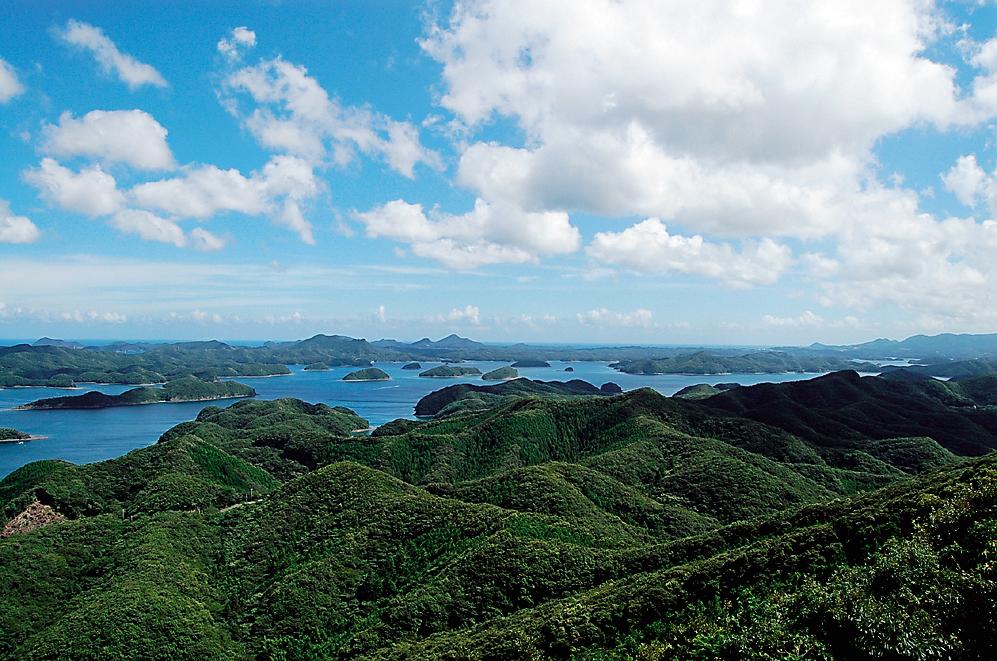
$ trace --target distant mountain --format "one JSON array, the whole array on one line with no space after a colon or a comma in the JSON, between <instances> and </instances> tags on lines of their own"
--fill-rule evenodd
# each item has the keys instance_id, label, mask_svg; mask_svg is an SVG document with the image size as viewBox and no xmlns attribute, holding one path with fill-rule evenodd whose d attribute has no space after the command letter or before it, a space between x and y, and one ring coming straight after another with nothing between
<instances>
[{"instance_id":1,"label":"distant mountain","mask_svg":"<svg viewBox=\"0 0 997 661\"><path fill-rule=\"evenodd\" d=\"M944 333L936 336L916 335L900 341L881 338L869 342L852 345L828 345L816 343L808 347L810 351L843 353L855 358L886 359L890 358L931 360L940 359L966 359L992 357L997 357L997 333L987 334L960 334Z\"/></svg>"},{"instance_id":2,"label":"distant mountain","mask_svg":"<svg viewBox=\"0 0 997 661\"><path fill-rule=\"evenodd\" d=\"M72 349L77 349L84 348L82 344L76 342L50 338L48 337L41 337L33 343L33 346L51 346Z\"/></svg>"}]
</instances>

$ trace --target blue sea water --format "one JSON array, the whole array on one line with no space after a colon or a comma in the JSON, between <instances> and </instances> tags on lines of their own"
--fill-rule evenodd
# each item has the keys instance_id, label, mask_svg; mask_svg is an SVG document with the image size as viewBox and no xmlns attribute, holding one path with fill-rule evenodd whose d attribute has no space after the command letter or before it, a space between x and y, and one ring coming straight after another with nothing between
<instances>
[{"instance_id":1,"label":"blue sea water","mask_svg":"<svg viewBox=\"0 0 997 661\"><path fill-rule=\"evenodd\" d=\"M131 386L83 384L79 390L43 388L20 388L0 389L0 427L10 427L45 438L22 443L0 443L0 478L30 462L45 459L61 459L76 463L86 463L113 458L153 443L167 430L178 423L195 418L201 409L209 405L227 406L230 402L160 404L91 410L17 411L16 407L40 398L81 394L91 389L114 395ZM287 397L348 407L376 426L398 418L413 418L414 404L424 395L451 384L463 382L489 384L478 377L439 379L417 377L420 370L403 370L401 362L376 364L392 376L392 381L344 382L341 378L354 368L337 368L323 372L308 372L295 365L290 376L237 379L256 389L258 398L267 400ZM615 371L602 362L552 362L550 368L519 368L519 375L533 379L554 380L583 379L598 386L608 381L617 382L625 391L648 386L668 396L691 384L734 382L747 385L764 382L780 382L812 378L816 374L731 374L710 376L690 375L630 375ZM462 363L485 372L509 363L483 361ZM568 365L574 368L573 374L563 372ZM423 362L423 369L437 365Z\"/></svg>"}]
</instances>

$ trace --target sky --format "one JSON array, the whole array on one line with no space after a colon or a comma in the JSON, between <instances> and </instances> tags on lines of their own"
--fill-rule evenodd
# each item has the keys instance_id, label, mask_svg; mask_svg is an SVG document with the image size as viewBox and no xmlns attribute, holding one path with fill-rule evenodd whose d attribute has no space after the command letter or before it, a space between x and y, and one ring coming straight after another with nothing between
<instances>
[{"instance_id":1,"label":"sky","mask_svg":"<svg viewBox=\"0 0 997 661\"><path fill-rule=\"evenodd\" d=\"M819 3L782 0L549 0L230 2L89 2L8 0L0 5L0 338L295 339L321 332L407 340L456 333L487 341L689 344L847 343L920 333L997 331L997 161L992 151L997 103L997 6L985 1L853 0Z\"/></svg>"}]
</instances>

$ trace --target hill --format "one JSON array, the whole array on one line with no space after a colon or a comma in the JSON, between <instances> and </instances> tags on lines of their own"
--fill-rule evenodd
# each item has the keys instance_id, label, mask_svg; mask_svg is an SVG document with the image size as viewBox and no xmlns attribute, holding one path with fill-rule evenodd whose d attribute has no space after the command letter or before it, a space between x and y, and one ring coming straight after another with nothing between
<instances>
[{"instance_id":1,"label":"hill","mask_svg":"<svg viewBox=\"0 0 997 661\"><path fill-rule=\"evenodd\" d=\"M505 380L518 378L519 374L515 368L507 366L508 367L502 367L489 371L482 375L482 380Z\"/></svg>"},{"instance_id":2,"label":"hill","mask_svg":"<svg viewBox=\"0 0 997 661\"><path fill-rule=\"evenodd\" d=\"M443 366L434 367L420 373L419 376L429 378L452 378L464 376L480 375L481 371L477 368L471 367L464 367L449 365L441 365Z\"/></svg>"},{"instance_id":3,"label":"hill","mask_svg":"<svg viewBox=\"0 0 997 661\"><path fill-rule=\"evenodd\" d=\"M390 380L390 375L379 368L367 368L351 372L344 376L342 380L347 381L381 381Z\"/></svg>"},{"instance_id":4,"label":"hill","mask_svg":"<svg viewBox=\"0 0 997 661\"><path fill-rule=\"evenodd\" d=\"M98 409L114 407L166 403L194 402L253 397L257 394L254 389L236 382L208 382L192 377L188 377L168 382L161 387L143 387L131 389L117 395L109 395L96 391L91 391L81 395L41 399L26 404L18 408L29 410L73 409Z\"/></svg>"},{"instance_id":5,"label":"hill","mask_svg":"<svg viewBox=\"0 0 997 661\"><path fill-rule=\"evenodd\" d=\"M820 434L798 435L717 404L750 388L738 388L701 401L668 398L646 388L613 396L545 397L535 393L492 399L490 407L423 421L395 420L367 436L350 433L367 425L349 410L291 400L239 402L225 409L213 407L164 434L158 443L111 461L79 467L61 462L31 463L0 481L0 507L6 536L0 540L0 654L4 658L777 658L981 658L996 645L997 580L992 562L997 521L997 459L960 459L931 439L942 418L913 418L910 437L877 438L853 428L845 449ZM797 419L804 404L812 406L811 428L826 414L830 426L840 425L850 398L875 402L857 409L890 422L931 398L935 414L961 415L973 409L921 385L844 374L824 377L810 390L773 386ZM769 393L757 390L737 401L745 413L756 413ZM478 388L539 387L523 379Z\"/></svg>"},{"instance_id":6,"label":"hill","mask_svg":"<svg viewBox=\"0 0 997 661\"><path fill-rule=\"evenodd\" d=\"M477 410L491 408L505 401L526 396L562 397L606 394L583 380L573 380L566 382L532 380L523 378L518 378L500 384L481 386L469 384L458 384L435 391L421 398L415 406L415 415L422 417L445 415L458 411Z\"/></svg>"},{"instance_id":7,"label":"hill","mask_svg":"<svg viewBox=\"0 0 997 661\"><path fill-rule=\"evenodd\" d=\"M856 372L845 371L805 381L777 384L763 384L733 389L703 400L704 405L775 426L828 448L846 448L859 440L898 437L929 436L949 450L963 455L979 455L997 448L997 409L982 407L957 389L937 380L901 380L859 376Z\"/></svg>"},{"instance_id":8,"label":"hill","mask_svg":"<svg viewBox=\"0 0 997 661\"><path fill-rule=\"evenodd\" d=\"M740 373L816 373L850 369L873 372L880 371L878 366L868 363L857 363L843 358L794 355L786 352L761 351L740 355L719 355L713 352L699 351L661 358L624 361L612 364L611 367L630 374L717 374Z\"/></svg>"}]
</instances>

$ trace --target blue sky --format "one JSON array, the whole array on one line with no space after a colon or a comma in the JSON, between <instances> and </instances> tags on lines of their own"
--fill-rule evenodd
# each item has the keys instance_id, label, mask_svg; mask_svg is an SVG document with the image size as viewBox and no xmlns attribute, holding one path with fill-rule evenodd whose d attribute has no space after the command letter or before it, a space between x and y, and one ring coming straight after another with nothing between
<instances>
[{"instance_id":1,"label":"blue sky","mask_svg":"<svg viewBox=\"0 0 997 661\"><path fill-rule=\"evenodd\" d=\"M14 1L0 10L0 337L66 337L286 339L322 332L407 339L457 332L484 340L743 344L845 342L923 332L996 330L997 192L991 128L997 112L997 44L992 3L897 1L869 3L706 2L694 12L683 2L368 2L56 3Z\"/></svg>"}]
</instances>

